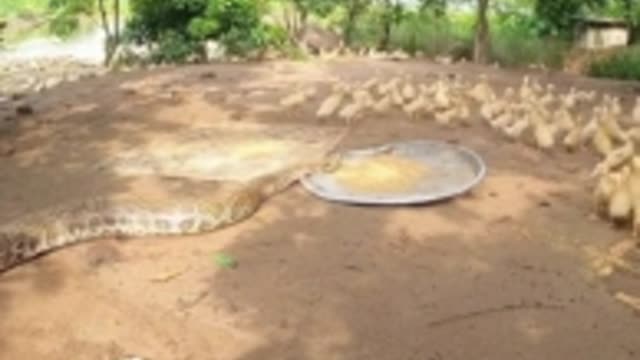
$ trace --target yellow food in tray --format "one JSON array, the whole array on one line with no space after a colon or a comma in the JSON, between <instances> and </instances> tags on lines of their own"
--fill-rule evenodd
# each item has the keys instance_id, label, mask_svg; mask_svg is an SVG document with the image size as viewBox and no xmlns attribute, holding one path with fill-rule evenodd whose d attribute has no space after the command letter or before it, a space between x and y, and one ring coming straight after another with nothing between
<instances>
[{"instance_id":1,"label":"yellow food in tray","mask_svg":"<svg viewBox=\"0 0 640 360\"><path fill-rule=\"evenodd\" d=\"M382 154L356 161L343 163L342 165L333 175L340 185L354 191L370 193L382 193L411 191L420 183L429 172L429 170L425 164L399 155L387 154Z\"/></svg>"}]
</instances>

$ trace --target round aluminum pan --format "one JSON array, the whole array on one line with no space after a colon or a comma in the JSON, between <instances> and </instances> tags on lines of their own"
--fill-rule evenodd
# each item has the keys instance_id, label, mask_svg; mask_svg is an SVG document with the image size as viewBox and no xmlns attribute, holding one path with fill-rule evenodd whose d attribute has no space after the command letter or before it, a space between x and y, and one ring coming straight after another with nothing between
<instances>
[{"instance_id":1,"label":"round aluminum pan","mask_svg":"<svg viewBox=\"0 0 640 360\"><path fill-rule=\"evenodd\" d=\"M349 151L343 154L343 162L356 162L381 152L396 154L424 163L431 171L417 186L409 191L386 193L377 193L361 192L346 188L341 185L330 173L316 173L301 179L302 185L313 194L325 200L355 204L372 205L398 205L421 204L439 201L458 196L468 191L480 183L486 174L486 167L481 157L469 149L459 146L437 141L425 140L413 140L388 144L378 147L355 150Z\"/></svg>"}]
</instances>

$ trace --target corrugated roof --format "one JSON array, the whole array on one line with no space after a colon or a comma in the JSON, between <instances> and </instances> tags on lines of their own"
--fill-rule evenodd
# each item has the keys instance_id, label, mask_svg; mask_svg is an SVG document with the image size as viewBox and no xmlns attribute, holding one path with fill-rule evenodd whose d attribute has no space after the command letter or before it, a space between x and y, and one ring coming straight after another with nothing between
<instances>
[{"instance_id":1,"label":"corrugated roof","mask_svg":"<svg viewBox=\"0 0 640 360\"><path fill-rule=\"evenodd\" d=\"M588 17L577 17L576 19L583 23L588 24L599 25L622 26L627 26L628 24L626 20L620 18L606 17L586 16Z\"/></svg>"}]
</instances>

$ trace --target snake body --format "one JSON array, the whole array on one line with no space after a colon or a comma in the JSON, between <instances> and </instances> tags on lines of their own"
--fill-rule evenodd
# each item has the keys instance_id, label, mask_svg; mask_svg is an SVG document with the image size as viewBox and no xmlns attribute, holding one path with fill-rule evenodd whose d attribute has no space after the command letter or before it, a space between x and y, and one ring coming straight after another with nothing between
<instances>
[{"instance_id":1,"label":"snake body","mask_svg":"<svg viewBox=\"0 0 640 360\"><path fill-rule=\"evenodd\" d=\"M94 198L80 203L46 211L23 220L0 226L0 273L1 273L29 260L63 247L89 240L112 236L142 237L199 234L213 231L247 219L257 211L266 199L286 189L307 174L321 170L333 170L339 162L339 156L332 156L316 162L259 178L215 201L207 201L207 195L181 203L176 201L158 206L138 203L124 204L105 198Z\"/></svg>"}]
</instances>

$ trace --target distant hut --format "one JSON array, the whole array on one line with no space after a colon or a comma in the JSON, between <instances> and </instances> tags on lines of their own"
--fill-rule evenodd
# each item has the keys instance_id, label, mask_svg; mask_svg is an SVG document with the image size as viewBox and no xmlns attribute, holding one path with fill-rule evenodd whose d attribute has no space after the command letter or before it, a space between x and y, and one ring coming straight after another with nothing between
<instances>
[{"instance_id":1,"label":"distant hut","mask_svg":"<svg viewBox=\"0 0 640 360\"><path fill-rule=\"evenodd\" d=\"M577 45L581 48L591 50L599 50L618 47L624 47L628 45L630 41L631 32L629 24L624 20L612 18L580 18L577 22Z\"/></svg>"}]
</instances>

